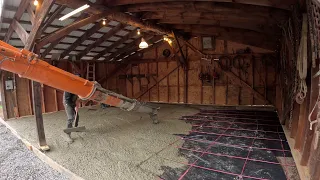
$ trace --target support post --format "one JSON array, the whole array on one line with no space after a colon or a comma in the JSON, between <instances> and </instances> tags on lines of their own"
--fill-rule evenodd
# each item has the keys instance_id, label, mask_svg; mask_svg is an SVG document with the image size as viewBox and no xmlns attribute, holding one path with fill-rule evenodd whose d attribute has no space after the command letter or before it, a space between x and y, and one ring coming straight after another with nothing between
<instances>
[{"instance_id":1,"label":"support post","mask_svg":"<svg viewBox=\"0 0 320 180\"><path fill-rule=\"evenodd\" d=\"M34 112L36 121L37 131L39 143L40 149L45 150L49 150L49 146L47 144L45 136L43 120L42 111L42 106L41 88L41 84L37 82L33 81L32 84L32 92L33 98Z\"/></svg>"},{"instance_id":2,"label":"support post","mask_svg":"<svg viewBox=\"0 0 320 180\"><path fill-rule=\"evenodd\" d=\"M44 151L48 151L50 149L48 145L47 144L44 131L43 119L42 114L42 100L41 84L33 81L32 84L32 93L34 109L34 113L36 121L38 136L39 141L40 149ZM45 1L41 0L36 10L36 21L33 26L26 43L25 44L25 48L26 50L30 50L34 49L36 54L40 54L40 49L41 47L37 46L39 47L34 48L34 43L37 36L39 32L38 31L45 18L51 7L54 3L54 0L49 0Z\"/></svg>"}]
</instances>

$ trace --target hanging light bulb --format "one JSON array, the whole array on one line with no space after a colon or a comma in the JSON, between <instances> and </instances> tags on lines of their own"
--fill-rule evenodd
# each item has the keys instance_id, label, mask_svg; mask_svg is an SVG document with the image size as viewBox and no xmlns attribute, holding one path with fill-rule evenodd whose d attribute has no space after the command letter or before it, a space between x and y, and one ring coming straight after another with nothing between
<instances>
[{"instance_id":1,"label":"hanging light bulb","mask_svg":"<svg viewBox=\"0 0 320 180\"><path fill-rule=\"evenodd\" d=\"M141 28L137 28L137 34L140 35L141 34L140 29Z\"/></svg>"},{"instance_id":2,"label":"hanging light bulb","mask_svg":"<svg viewBox=\"0 0 320 180\"><path fill-rule=\"evenodd\" d=\"M39 3L38 0L34 0L33 4L35 5L33 6L38 6Z\"/></svg>"},{"instance_id":3,"label":"hanging light bulb","mask_svg":"<svg viewBox=\"0 0 320 180\"><path fill-rule=\"evenodd\" d=\"M168 39L168 38L165 34L163 37L164 42L165 41L169 40Z\"/></svg>"},{"instance_id":4,"label":"hanging light bulb","mask_svg":"<svg viewBox=\"0 0 320 180\"><path fill-rule=\"evenodd\" d=\"M139 48L144 49L144 48L148 48L148 43L143 39L145 38L141 38L141 43L139 44Z\"/></svg>"},{"instance_id":5,"label":"hanging light bulb","mask_svg":"<svg viewBox=\"0 0 320 180\"><path fill-rule=\"evenodd\" d=\"M102 24L105 25L106 25L106 19L103 19Z\"/></svg>"}]
</instances>

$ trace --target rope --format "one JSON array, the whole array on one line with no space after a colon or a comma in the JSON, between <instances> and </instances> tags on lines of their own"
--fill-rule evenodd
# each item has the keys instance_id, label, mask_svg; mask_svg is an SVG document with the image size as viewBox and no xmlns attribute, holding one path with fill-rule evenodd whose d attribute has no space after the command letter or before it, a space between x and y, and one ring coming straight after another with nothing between
<instances>
[{"instance_id":1,"label":"rope","mask_svg":"<svg viewBox=\"0 0 320 180\"><path fill-rule=\"evenodd\" d=\"M307 73L307 16L305 13L303 16L303 21L301 37L299 49L298 53L297 64L297 69L299 73L300 81L300 86L299 91L296 96L296 101L298 104L302 104L306 96L307 92L307 87L305 79L306 79Z\"/></svg>"}]
</instances>

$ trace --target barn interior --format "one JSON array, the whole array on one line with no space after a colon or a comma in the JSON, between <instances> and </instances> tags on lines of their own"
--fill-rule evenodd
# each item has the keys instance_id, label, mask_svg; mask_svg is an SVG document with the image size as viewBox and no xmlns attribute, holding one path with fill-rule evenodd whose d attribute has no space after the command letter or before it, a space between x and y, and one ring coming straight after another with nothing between
<instances>
[{"instance_id":1,"label":"barn interior","mask_svg":"<svg viewBox=\"0 0 320 180\"><path fill-rule=\"evenodd\" d=\"M191 0L183 1L161 0L0 0L0 40L17 48L36 53L43 60L52 66L98 83L104 88L118 94L158 107L158 124L154 124L148 114L124 110L89 100L82 100L79 112L81 125L86 126L86 131L71 133L74 143L66 142L63 131L66 127L66 115L63 103L63 90L9 71L1 70L1 94L3 117L6 123L37 148L46 147L45 155L84 179L264 179L307 179L320 180L319 109L319 24L320 2L316 0ZM80 7L84 9L66 18L62 18ZM0 69L4 60L0 56Z\"/></svg>"}]
</instances>

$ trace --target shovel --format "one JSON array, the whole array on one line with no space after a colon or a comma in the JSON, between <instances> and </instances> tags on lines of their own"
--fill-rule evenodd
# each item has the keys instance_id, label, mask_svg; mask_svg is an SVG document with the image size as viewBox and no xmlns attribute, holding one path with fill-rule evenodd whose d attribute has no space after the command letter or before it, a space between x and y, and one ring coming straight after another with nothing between
<instances>
[{"instance_id":1,"label":"shovel","mask_svg":"<svg viewBox=\"0 0 320 180\"><path fill-rule=\"evenodd\" d=\"M81 126L79 127L69 128L62 130L66 133L77 132L82 132L86 130L85 126ZM75 125L78 126L78 123L79 119L77 119L78 113L78 108L76 105L75 110L76 114L75 115L75 120L74 118L75 122Z\"/></svg>"}]
</instances>

